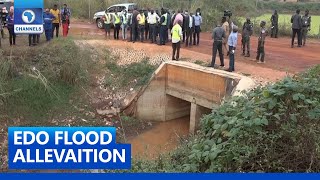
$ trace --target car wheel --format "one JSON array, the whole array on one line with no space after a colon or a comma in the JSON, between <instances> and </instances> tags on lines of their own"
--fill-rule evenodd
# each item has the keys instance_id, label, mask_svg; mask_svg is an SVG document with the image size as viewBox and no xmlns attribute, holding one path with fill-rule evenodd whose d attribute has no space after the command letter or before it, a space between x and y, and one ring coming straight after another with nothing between
<instances>
[{"instance_id":1,"label":"car wheel","mask_svg":"<svg viewBox=\"0 0 320 180\"><path fill-rule=\"evenodd\" d=\"M99 29L103 29L104 27L104 23L102 19L98 19L97 22L97 26Z\"/></svg>"}]
</instances>

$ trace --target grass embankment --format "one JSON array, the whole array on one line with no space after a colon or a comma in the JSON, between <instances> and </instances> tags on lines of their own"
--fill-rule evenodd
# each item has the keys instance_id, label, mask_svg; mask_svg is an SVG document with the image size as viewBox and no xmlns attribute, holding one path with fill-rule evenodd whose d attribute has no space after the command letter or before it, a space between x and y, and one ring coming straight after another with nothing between
<instances>
[{"instance_id":1,"label":"grass embankment","mask_svg":"<svg viewBox=\"0 0 320 180\"><path fill-rule=\"evenodd\" d=\"M8 118L13 119L21 118L30 120L32 119L36 124L41 119L53 115L54 111L60 108L69 108L69 104L70 96L88 81L88 71L92 65L90 63L90 54L76 46L72 40L59 39L45 45L31 48L27 47L12 48L8 48L1 52L2 54L0 64L1 73L0 80L0 97L1 107L0 114Z\"/></svg>"},{"instance_id":2,"label":"grass embankment","mask_svg":"<svg viewBox=\"0 0 320 180\"><path fill-rule=\"evenodd\" d=\"M30 47L21 45L15 47L3 46L0 58L0 140L0 169L5 171L7 167L7 127L14 126L88 126L98 124L94 117L86 117L84 108L82 113L78 108L86 103L86 99L78 95L83 94L80 87L87 87L86 85L89 80L89 75L93 66L92 61L90 61L90 53L77 47L72 39L55 39L54 41L34 47ZM17 38L18 44L23 42L23 37ZM82 122L82 118L88 119Z\"/></svg>"},{"instance_id":3,"label":"grass embankment","mask_svg":"<svg viewBox=\"0 0 320 180\"><path fill-rule=\"evenodd\" d=\"M105 81L105 85L109 87L113 87L115 91L116 90L122 89L129 86L132 88L139 86L142 86L147 84L154 71L156 70L157 66L151 65L149 62L148 58L144 59L143 59L139 62L134 63L126 65L118 65L117 60L120 58L115 56L110 56L110 52L107 51L105 57L106 63L106 67L108 70Z\"/></svg>"},{"instance_id":4,"label":"grass embankment","mask_svg":"<svg viewBox=\"0 0 320 180\"><path fill-rule=\"evenodd\" d=\"M105 55L99 54L86 44L76 45L73 39L55 39L49 43L41 44L39 46L31 47L20 45L16 47L11 47L4 45L1 51L0 62L0 171L7 171L7 127L14 126L115 126L125 131L120 130L117 139L122 142L124 133L129 136L141 131L145 128L145 124L135 119L124 116L116 116L112 117L102 116L96 113L96 108L92 101L101 98L100 88L97 84L96 76L106 75L107 78L104 84L108 89L113 89L113 92L104 92L112 94L122 90L126 87L134 87L146 84L156 67L152 66L145 60L141 62L122 66L117 65L118 58L113 56L108 51ZM18 43L22 45L23 37L18 37ZM96 103L104 103L103 100Z\"/></svg>"}]
</instances>

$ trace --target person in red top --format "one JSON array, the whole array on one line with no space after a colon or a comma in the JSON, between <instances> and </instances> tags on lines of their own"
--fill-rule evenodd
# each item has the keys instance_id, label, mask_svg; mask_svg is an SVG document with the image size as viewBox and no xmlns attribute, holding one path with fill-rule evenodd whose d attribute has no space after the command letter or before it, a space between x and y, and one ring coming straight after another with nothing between
<instances>
[{"instance_id":1,"label":"person in red top","mask_svg":"<svg viewBox=\"0 0 320 180\"><path fill-rule=\"evenodd\" d=\"M61 17L63 32L63 36L66 37L68 35L70 23L70 18L71 14L70 9L66 6L68 5L64 4L64 8L61 11Z\"/></svg>"}]
</instances>

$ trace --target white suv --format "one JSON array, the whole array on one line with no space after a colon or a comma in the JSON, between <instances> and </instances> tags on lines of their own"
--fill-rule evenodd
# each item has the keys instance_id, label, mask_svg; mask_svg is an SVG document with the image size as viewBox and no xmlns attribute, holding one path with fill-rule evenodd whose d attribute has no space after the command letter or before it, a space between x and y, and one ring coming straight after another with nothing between
<instances>
[{"instance_id":1,"label":"white suv","mask_svg":"<svg viewBox=\"0 0 320 180\"><path fill-rule=\"evenodd\" d=\"M126 3L124 4L118 4L111 6L106 10L108 14L114 15L116 11L117 12L123 13L124 9L125 10L130 14L133 12L134 8L138 7L137 6L136 3ZM94 14L94 18L93 19L95 20L97 27L101 29L104 28L104 22L102 18L105 14L105 11L101 11Z\"/></svg>"}]
</instances>

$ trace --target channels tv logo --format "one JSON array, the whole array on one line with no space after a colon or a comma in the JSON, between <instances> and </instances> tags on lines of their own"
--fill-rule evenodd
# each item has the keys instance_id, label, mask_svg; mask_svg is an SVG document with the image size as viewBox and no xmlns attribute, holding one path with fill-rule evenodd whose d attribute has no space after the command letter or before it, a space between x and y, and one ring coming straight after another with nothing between
<instances>
[{"instance_id":1,"label":"channels tv logo","mask_svg":"<svg viewBox=\"0 0 320 180\"><path fill-rule=\"evenodd\" d=\"M43 9L41 8L15 8L14 15L14 29L15 33L20 34L41 34L43 31Z\"/></svg>"},{"instance_id":2,"label":"channels tv logo","mask_svg":"<svg viewBox=\"0 0 320 180\"><path fill-rule=\"evenodd\" d=\"M32 10L25 10L22 14L22 18L23 22L27 23L25 24L30 24L34 22L35 20L36 15L35 14Z\"/></svg>"}]
</instances>

